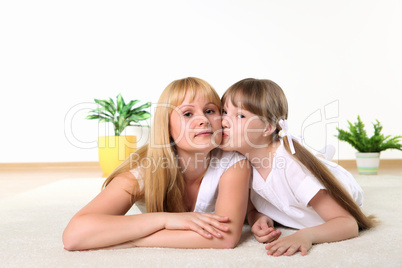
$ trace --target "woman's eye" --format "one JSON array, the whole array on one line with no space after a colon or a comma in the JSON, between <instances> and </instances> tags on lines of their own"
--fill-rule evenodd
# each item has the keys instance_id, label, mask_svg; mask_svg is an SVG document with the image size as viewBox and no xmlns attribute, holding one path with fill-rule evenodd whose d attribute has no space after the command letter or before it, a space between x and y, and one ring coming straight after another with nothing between
<instances>
[{"instance_id":1,"label":"woman's eye","mask_svg":"<svg viewBox=\"0 0 402 268\"><path fill-rule=\"evenodd\" d=\"M241 114L238 114L237 117L240 118L245 118L245 116Z\"/></svg>"},{"instance_id":2,"label":"woman's eye","mask_svg":"<svg viewBox=\"0 0 402 268\"><path fill-rule=\"evenodd\" d=\"M189 117L193 114L189 112L187 112L183 114L185 115L183 116Z\"/></svg>"},{"instance_id":3,"label":"woman's eye","mask_svg":"<svg viewBox=\"0 0 402 268\"><path fill-rule=\"evenodd\" d=\"M208 114L213 114L215 111L211 109L208 109L208 111L207 109L205 113Z\"/></svg>"},{"instance_id":4,"label":"woman's eye","mask_svg":"<svg viewBox=\"0 0 402 268\"><path fill-rule=\"evenodd\" d=\"M227 114L226 110L223 109L222 112L222 114Z\"/></svg>"}]
</instances>

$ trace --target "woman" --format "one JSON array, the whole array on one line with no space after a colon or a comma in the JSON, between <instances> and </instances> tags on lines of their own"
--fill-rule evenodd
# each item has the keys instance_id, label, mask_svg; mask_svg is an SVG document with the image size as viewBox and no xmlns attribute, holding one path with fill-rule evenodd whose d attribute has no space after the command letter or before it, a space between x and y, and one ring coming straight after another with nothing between
<instances>
[{"instance_id":1,"label":"woman","mask_svg":"<svg viewBox=\"0 0 402 268\"><path fill-rule=\"evenodd\" d=\"M117 248L141 246L149 246L187 248L233 248L239 242L247 207L250 168L246 158L235 152L225 152L217 148L221 141L222 137L220 108L221 104L219 96L208 83L200 79L191 77L171 82L162 94L155 111L150 143L141 148L110 175L105 182L103 191L73 217L63 233L63 242L67 250L81 250L101 248ZM125 215L135 202L146 213L135 215Z\"/></svg>"}]
</instances>

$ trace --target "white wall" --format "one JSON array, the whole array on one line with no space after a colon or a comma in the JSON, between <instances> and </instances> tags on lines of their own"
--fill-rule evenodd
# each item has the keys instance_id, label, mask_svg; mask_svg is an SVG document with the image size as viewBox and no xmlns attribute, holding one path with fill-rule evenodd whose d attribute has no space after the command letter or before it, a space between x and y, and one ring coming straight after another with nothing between
<instances>
[{"instance_id":1,"label":"white wall","mask_svg":"<svg viewBox=\"0 0 402 268\"><path fill-rule=\"evenodd\" d=\"M371 131L371 122L378 119L383 123L385 134L402 134L400 94L402 83L402 1L337 0L331 1L162 1L25 1L0 1L0 87L1 93L0 162L40 162L97 161L96 138L98 134L97 122L85 120L88 104L95 98L115 97L120 91L125 98L156 102L164 87L173 80L188 76L196 76L209 81L221 95L231 84L246 77L267 78L276 81L286 92L290 106L290 123L295 133L303 132L307 146L318 150L327 140L339 147L337 157L341 159L353 159L355 151L348 144L340 143L333 137L335 126L346 127L346 120L354 121L359 113ZM401 151L387 151L381 154L383 158L402 158Z\"/></svg>"}]
</instances>

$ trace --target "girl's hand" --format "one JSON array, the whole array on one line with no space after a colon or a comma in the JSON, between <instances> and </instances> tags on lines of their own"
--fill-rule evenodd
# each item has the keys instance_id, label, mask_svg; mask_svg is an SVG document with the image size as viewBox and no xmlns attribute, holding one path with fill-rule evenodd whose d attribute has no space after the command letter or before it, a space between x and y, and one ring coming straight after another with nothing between
<instances>
[{"instance_id":1,"label":"girl's hand","mask_svg":"<svg viewBox=\"0 0 402 268\"><path fill-rule=\"evenodd\" d=\"M206 238L212 238L212 236L219 238L223 237L219 231L227 232L230 229L225 225L221 223L229 222L229 218L213 214L206 213L190 212L185 213L166 213L167 217L165 225L165 229L174 230L191 230L197 233Z\"/></svg>"},{"instance_id":2,"label":"girl's hand","mask_svg":"<svg viewBox=\"0 0 402 268\"><path fill-rule=\"evenodd\" d=\"M302 256L305 256L310 248L312 247L312 243L305 233L301 230L289 236L281 238L265 246L268 255L279 256L283 255L286 256L290 256L299 251L300 251Z\"/></svg>"},{"instance_id":3,"label":"girl's hand","mask_svg":"<svg viewBox=\"0 0 402 268\"><path fill-rule=\"evenodd\" d=\"M279 238L281 234L281 231L277 230L274 229L274 225L272 219L264 215L259 218L256 221L253 225L251 229L252 232L257 241L261 243L265 243L273 241Z\"/></svg>"}]
</instances>

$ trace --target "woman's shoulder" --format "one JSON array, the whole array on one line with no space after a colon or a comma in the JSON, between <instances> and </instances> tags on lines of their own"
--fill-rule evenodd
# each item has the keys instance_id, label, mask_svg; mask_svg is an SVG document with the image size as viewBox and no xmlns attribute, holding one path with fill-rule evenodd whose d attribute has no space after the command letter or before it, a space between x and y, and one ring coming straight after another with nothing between
<instances>
[{"instance_id":1,"label":"woman's shoulder","mask_svg":"<svg viewBox=\"0 0 402 268\"><path fill-rule=\"evenodd\" d=\"M143 167L139 166L137 167L132 169L127 172L127 177L131 177L131 178L133 184L136 180L139 186L139 190L142 191L144 186L145 169Z\"/></svg>"},{"instance_id":2,"label":"woman's shoulder","mask_svg":"<svg viewBox=\"0 0 402 268\"><path fill-rule=\"evenodd\" d=\"M136 167L131 169L130 168L129 173L131 173L137 180L142 179L143 179L145 173L145 169L143 167L139 166Z\"/></svg>"},{"instance_id":3,"label":"woman's shoulder","mask_svg":"<svg viewBox=\"0 0 402 268\"><path fill-rule=\"evenodd\" d=\"M126 171L128 172L123 172L117 175L111 180L107 186L108 187L119 188L124 190L129 193L134 194L132 190L138 189L136 181L137 181L135 176L130 172Z\"/></svg>"},{"instance_id":4,"label":"woman's shoulder","mask_svg":"<svg viewBox=\"0 0 402 268\"><path fill-rule=\"evenodd\" d=\"M235 151L225 151L219 148L215 148L211 153L211 159L214 159L215 161L222 162L227 162L236 161L236 162L247 158L243 155Z\"/></svg>"}]
</instances>

